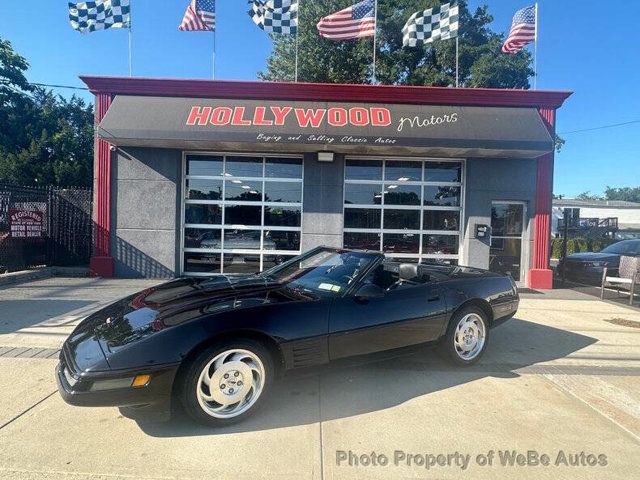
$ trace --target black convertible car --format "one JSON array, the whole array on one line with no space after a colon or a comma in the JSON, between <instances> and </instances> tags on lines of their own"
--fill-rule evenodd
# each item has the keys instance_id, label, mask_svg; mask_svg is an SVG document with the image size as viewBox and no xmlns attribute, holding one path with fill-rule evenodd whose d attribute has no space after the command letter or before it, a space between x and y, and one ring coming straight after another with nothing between
<instances>
[{"instance_id":1,"label":"black convertible car","mask_svg":"<svg viewBox=\"0 0 640 480\"><path fill-rule=\"evenodd\" d=\"M510 277L472 268L394 262L377 253L319 247L261 274L179 279L135 294L99 311L82 321L64 344L57 369L58 390L69 404L85 406L119 406L128 416L150 409L168 411L172 401L178 401L194 419L209 425L226 424L243 418L258 407L278 375L285 371L323 364L338 359L437 341L450 360L461 366L475 363L486 349L490 328L514 315L520 303L516 287Z\"/></svg>"}]
</instances>

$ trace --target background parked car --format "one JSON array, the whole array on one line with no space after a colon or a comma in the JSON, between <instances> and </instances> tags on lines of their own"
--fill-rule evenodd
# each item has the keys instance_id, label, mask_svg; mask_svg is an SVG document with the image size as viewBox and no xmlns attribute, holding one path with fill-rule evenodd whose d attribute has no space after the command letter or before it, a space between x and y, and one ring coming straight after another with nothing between
<instances>
[{"instance_id":1,"label":"background parked car","mask_svg":"<svg viewBox=\"0 0 640 480\"><path fill-rule=\"evenodd\" d=\"M558 264L557 271L560 275L564 272L566 279L584 283L595 284L599 285L602 279L602 275L604 267L609 268L609 274L613 276L617 275L617 271L619 264L621 255L629 255L631 256L640 255L640 239L634 240L626 240L615 243L598 252L577 253L569 255Z\"/></svg>"}]
</instances>

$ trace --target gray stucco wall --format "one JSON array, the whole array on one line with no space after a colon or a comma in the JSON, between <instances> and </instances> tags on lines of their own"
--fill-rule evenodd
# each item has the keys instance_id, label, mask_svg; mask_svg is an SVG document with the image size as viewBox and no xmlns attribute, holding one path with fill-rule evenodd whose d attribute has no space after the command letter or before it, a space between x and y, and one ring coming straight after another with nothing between
<instances>
[{"instance_id":1,"label":"gray stucco wall","mask_svg":"<svg viewBox=\"0 0 640 480\"><path fill-rule=\"evenodd\" d=\"M535 205L536 175L536 159L516 159L512 160L498 159L468 159L466 166L465 218L464 231L464 249L461 264L482 268L489 268L489 239L474 239L476 224L491 225L491 201L518 201L525 202L528 219L525 226L523 246L524 254L524 265L530 266L533 239L532 230Z\"/></svg>"},{"instance_id":2,"label":"gray stucco wall","mask_svg":"<svg viewBox=\"0 0 640 480\"><path fill-rule=\"evenodd\" d=\"M112 254L115 261L115 276L126 278L144 277L157 278L173 277L177 269L178 234L180 221L179 208L179 191L181 183L181 151L175 150L122 147L112 154L111 207Z\"/></svg>"},{"instance_id":3,"label":"gray stucco wall","mask_svg":"<svg viewBox=\"0 0 640 480\"><path fill-rule=\"evenodd\" d=\"M304 207L302 227L301 248L303 252L311 248L321 245L337 247L342 247L343 209L344 155L336 155L333 162L317 162L317 154L305 154L304 163L304 196L303 203Z\"/></svg>"}]
</instances>

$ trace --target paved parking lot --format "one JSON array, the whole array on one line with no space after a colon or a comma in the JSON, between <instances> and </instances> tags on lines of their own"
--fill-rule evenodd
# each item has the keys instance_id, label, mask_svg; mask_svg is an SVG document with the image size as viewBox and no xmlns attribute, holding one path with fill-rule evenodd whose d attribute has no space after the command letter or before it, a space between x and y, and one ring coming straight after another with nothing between
<instances>
[{"instance_id":1,"label":"paved parking lot","mask_svg":"<svg viewBox=\"0 0 640 480\"><path fill-rule=\"evenodd\" d=\"M279 383L262 411L245 423L218 431L201 428L180 417L163 424L140 424L122 417L115 408L81 409L68 406L57 396L54 377L55 351L82 317L101 305L155 283L147 281L54 278L0 289L0 478L40 479L129 478L321 479L402 478L439 479L469 478L627 479L637 477L640 466L640 327L640 312L572 291L525 294L517 318L493 331L488 353L477 367L462 370L449 367L431 349L371 364L324 369L319 374L289 378ZM503 466L505 452L549 454L550 466ZM560 451L566 456L566 464L555 466Z\"/></svg>"}]
</instances>

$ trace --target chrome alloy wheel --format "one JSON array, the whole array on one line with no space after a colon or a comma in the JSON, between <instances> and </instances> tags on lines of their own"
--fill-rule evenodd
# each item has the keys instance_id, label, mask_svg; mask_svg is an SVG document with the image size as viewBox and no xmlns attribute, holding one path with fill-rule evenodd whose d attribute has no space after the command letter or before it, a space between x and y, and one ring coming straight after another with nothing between
<instances>
[{"instance_id":1,"label":"chrome alloy wheel","mask_svg":"<svg viewBox=\"0 0 640 480\"><path fill-rule=\"evenodd\" d=\"M485 343L486 337L485 325L481 317L474 313L469 313L463 317L457 324L454 337L454 344L457 355L463 360L470 361L477 357L482 351Z\"/></svg>"},{"instance_id":2,"label":"chrome alloy wheel","mask_svg":"<svg viewBox=\"0 0 640 480\"><path fill-rule=\"evenodd\" d=\"M249 410L259 398L264 388L265 382L265 371L262 361L251 351L240 349L231 349L217 355L207 363L201 372L197 384L197 399L204 412L213 417L223 419L233 418Z\"/></svg>"}]
</instances>

